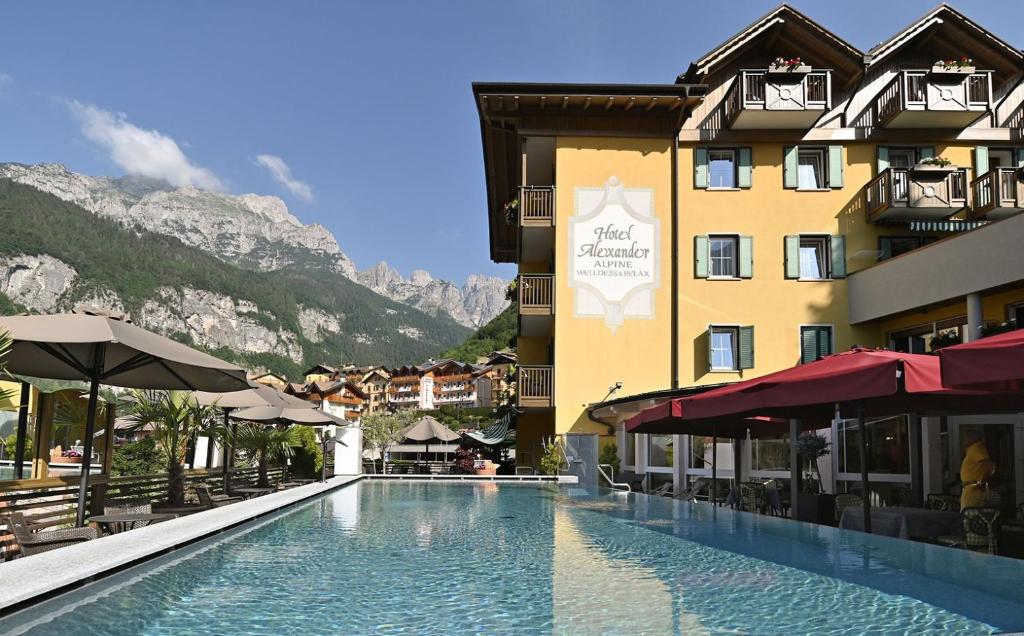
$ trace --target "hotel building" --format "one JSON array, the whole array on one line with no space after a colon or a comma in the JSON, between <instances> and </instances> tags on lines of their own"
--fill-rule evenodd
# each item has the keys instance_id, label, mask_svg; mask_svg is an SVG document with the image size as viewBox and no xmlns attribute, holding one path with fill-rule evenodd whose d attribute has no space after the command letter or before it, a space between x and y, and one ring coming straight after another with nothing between
<instances>
[{"instance_id":1,"label":"hotel building","mask_svg":"<svg viewBox=\"0 0 1024 636\"><path fill-rule=\"evenodd\" d=\"M681 488L691 477L709 474L710 441L686 436L624 435L622 421L646 406L696 388L758 376L857 345L917 352L982 336L1024 313L1024 183L1019 166L1024 166L1024 55L947 4L941 5L866 53L790 6L782 5L691 63L673 83L661 85L473 84L482 137L492 260L517 264L519 300L517 457L520 465L538 465L542 437L597 433L603 443L617 442L622 466ZM1024 425L1018 414L936 418L893 417L869 423L869 470L883 500L941 492L960 462L959 433L966 427L981 426L1009 501L1024 501ZM820 464L830 493L860 477L854 428L823 421L833 452ZM741 442L741 477L789 477L787 440ZM731 449L718 452L720 477L733 477Z\"/></svg>"}]
</instances>

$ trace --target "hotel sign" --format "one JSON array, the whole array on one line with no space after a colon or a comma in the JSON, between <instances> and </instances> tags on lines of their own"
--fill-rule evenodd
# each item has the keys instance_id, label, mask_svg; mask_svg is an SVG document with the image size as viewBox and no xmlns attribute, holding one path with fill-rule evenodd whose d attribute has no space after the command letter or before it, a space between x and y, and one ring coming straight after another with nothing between
<instances>
[{"instance_id":1,"label":"hotel sign","mask_svg":"<svg viewBox=\"0 0 1024 636\"><path fill-rule=\"evenodd\" d=\"M649 319L654 317L654 290L658 288L660 280L659 266L660 224L653 211L653 191L649 189L626 189L613 175L603 188L576 188L574 213L569 222L569 286L575 289L574 314L578 317L602 317L613 333L628 319Z\"/></svg>"}]
</instances>

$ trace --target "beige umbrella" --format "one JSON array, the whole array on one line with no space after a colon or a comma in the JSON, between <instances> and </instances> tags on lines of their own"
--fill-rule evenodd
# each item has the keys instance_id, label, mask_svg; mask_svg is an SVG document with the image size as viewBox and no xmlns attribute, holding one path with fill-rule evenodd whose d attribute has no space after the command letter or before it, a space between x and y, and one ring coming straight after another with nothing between
<instances>
[{"instance_id":1,"label":"beige umbrella","mask_svg":"<svg viewBox=\"0 0 1024 636\"><path fill-rule=\"evenodd\" d=\"M267 406L242 409L231 414L230 418L258 422L278 422L290 424L297 424L318 427L324 427L329 425L348 426L349 422L319 409L297 408L291 408L276 406ZM324 434L323 445L324 458L322 468L321 481L325 481L326 461L327 452L326 447L326 437Z\"/></svg>"},{"instance_id":2,"label":"beige umbrella","mask_svg":"<svg viewBox=\"0 0 1024 636\"><path fill-rule=\"evenodd\" d=\"M435 441L446 444L451 441L460 440L459 434L455 432L431 416L425 416L411 425L402 433L404 440L421 442L425 443L426 453L429 453L429 443Z\"/></svg>"},{"instance_id":3,"label":"beige umbrella","mask_svg":"<svg viewBox=\"0 0 1024 636\"><path fill-rule=\"evenodd\" d=\"M104 384L133 388L183 390L232 391L249 387L244 369L118 319L104 316L79 314L0 317L0 330L8 332L13 343L4 363L12 373L55 379L87 381L90 386L76 524L83 525L90 469L99 385Z\"/></svg>"},{"instance_id":4,"label":"beige umbrella","mask_svg":"<svg viewBox=\"0 0 1024 636\"><path fill-rule=\"evenodd\" d=\"M241 408L277 406L299 409L316 409L316 404L282 392L274 388L258 383L251 383L250 388L239 391L220 393L200 391L195 392L193 396L199 404L220 407L224 413L224 425L227 429L230 412L235 409ZM226 443L222 447L223 455L222 461L224 470L223 483L225 493L230 491L230 483L229 466L231 458L231 451ZM213 458L213 445L208 443L206 465L208 470Z\"/></svg>"}]
</instances>

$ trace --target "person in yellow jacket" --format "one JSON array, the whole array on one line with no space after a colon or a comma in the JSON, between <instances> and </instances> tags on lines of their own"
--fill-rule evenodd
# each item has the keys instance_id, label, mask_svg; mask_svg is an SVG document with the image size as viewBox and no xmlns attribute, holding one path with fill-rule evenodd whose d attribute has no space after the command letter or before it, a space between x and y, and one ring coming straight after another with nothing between
<instances>
[{"instance_id":1,"label":"person in yellow jacket","mask_svg":"<svg viewBox=\"0 0 1024 636\"><path fill-rule=\"evenodd\" d=\"M988 494L987 480L995 473L996 468L990 457L980 433L975 430L966 430L963 436L965 448L965 454L960 471L960 477L963 487L961 498L961 510L968 507L978 507L984 505Z\"/></svg>"}]
</instances>

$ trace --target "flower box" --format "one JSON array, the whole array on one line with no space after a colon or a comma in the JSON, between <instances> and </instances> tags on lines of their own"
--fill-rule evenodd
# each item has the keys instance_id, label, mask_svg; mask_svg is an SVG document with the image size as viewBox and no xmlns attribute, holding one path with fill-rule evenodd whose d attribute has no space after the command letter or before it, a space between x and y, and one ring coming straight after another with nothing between
<instances>
[{"instance_id":1,"label":"flower box","mask_svg":"<svg viewBox=\"0 0 1024 636\"><path fill-rule=\"evenodd\" d=\"M812 67L808 65L802 65L804 64L789 66L791 65L781 65L773 64L768 67L767 72L774 74L782 73L795 74L807 74L812 71Z\"/></svg>"},{"instance_id":2,"label":"flower box","mask_svg":"<svg viewBox=\"0 0 1024 636\"><path fill-rule=\"evenodd\" d=\"M963 75L972 74L976 72L976 67L972 65L968 66L958 65L952 65L934 64L931 69L931 73L936 74Z\"/></svg>"},{"instance_id":3,"label":"flower box","mask_svg":"<svg viewBox=\"0 0 1024 636\"><path fill-rule=\"evenodd\" d=\"M49 463L56 464L81 464L83 460L82 456L76 457L67 457L59 456L55 457L51 456Z\"/></svg>"}]
</instances>

